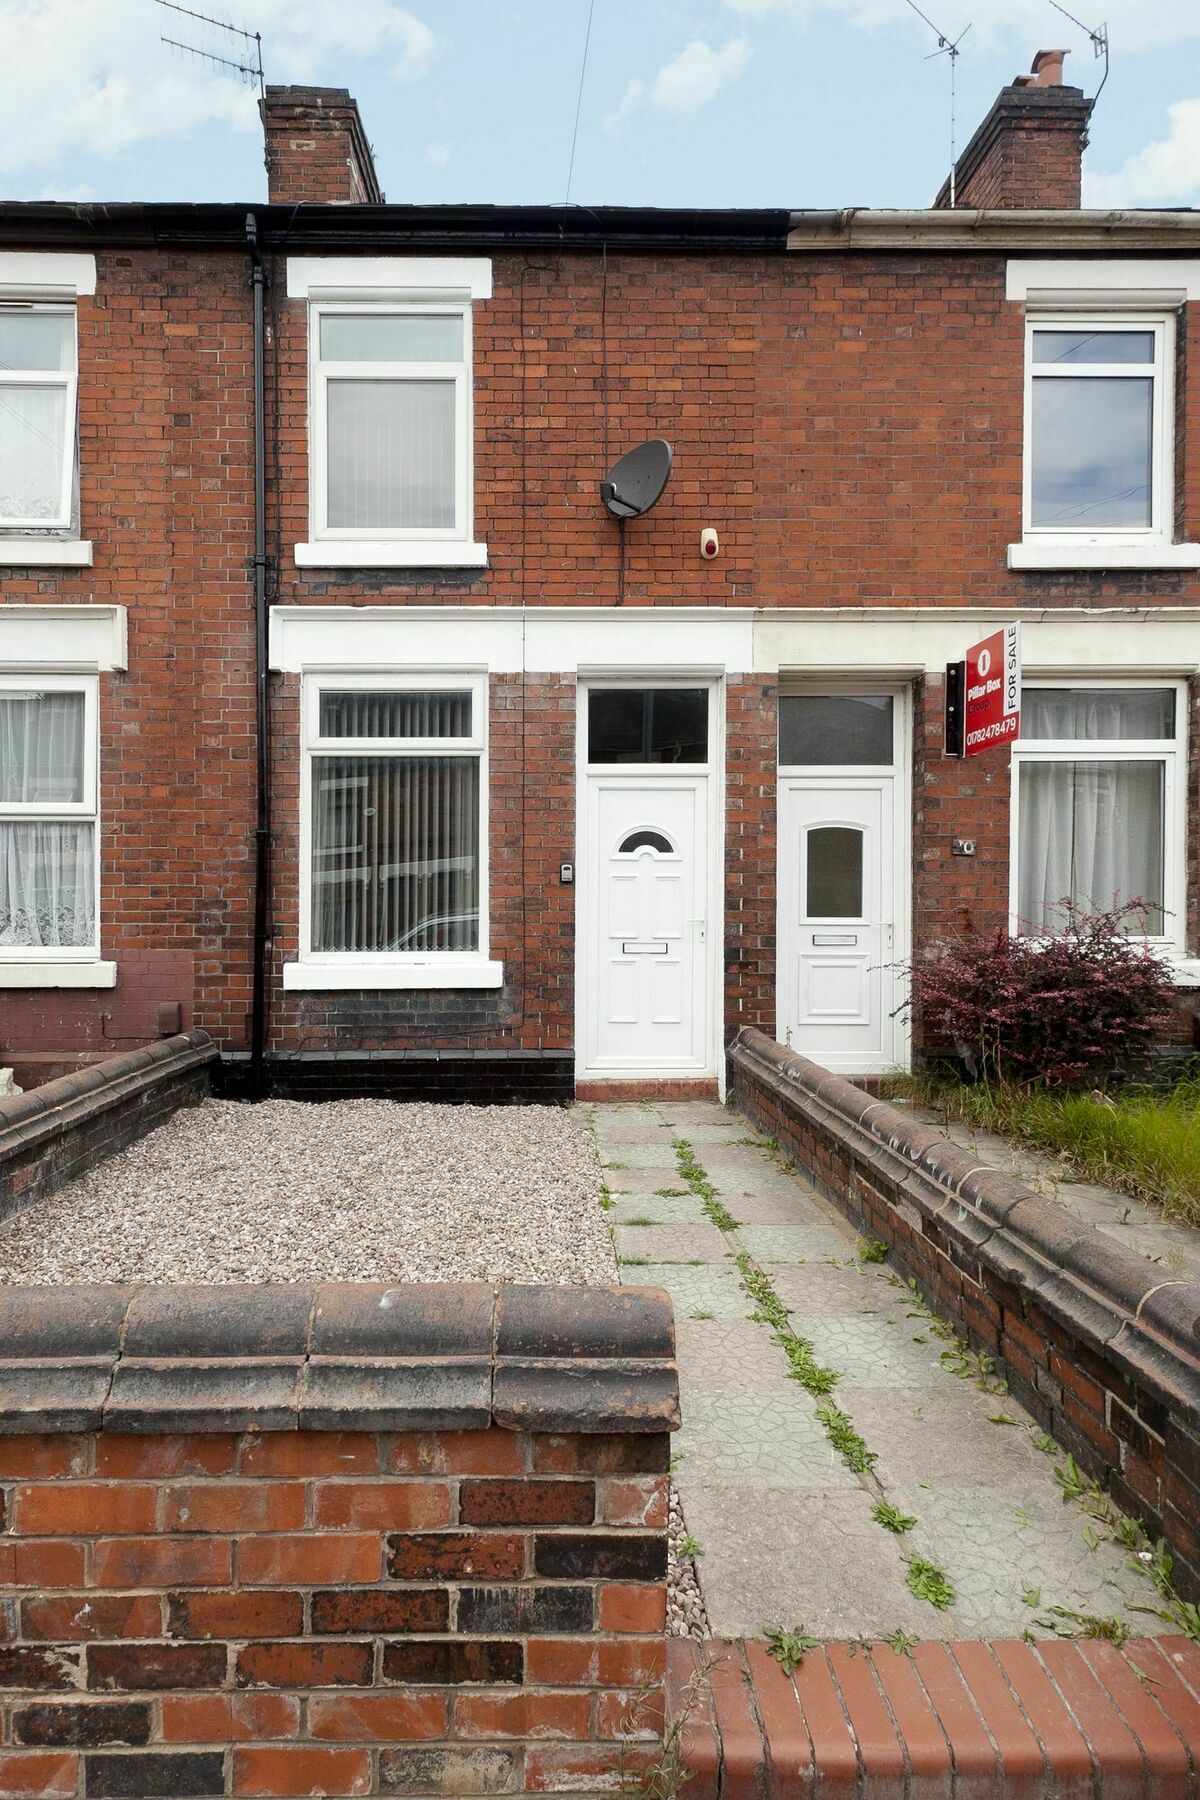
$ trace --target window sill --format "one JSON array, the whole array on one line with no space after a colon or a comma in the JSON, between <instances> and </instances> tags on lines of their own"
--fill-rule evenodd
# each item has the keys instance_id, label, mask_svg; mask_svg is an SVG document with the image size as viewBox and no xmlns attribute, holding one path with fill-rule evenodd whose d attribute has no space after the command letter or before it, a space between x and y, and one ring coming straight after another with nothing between
<instances>
[{"instance_id":1,"label":"window sill","mask_svg":"<svg viewBox=\"0 0 1200 1800\"><path fill-rule=\"evenodd\" d=\"M1008 545L1007 562L1009 568L1021 570L1080 570L1129 568L1152 569L1181 569L1200 568L1200 544L1158 541L1116 540L1042 541L1032 538Z\"/></svg>"},{"instance_id":2,"label":"window sill","mask_svg":"<svg viewBox=\"0 0 1200 1800\"><path fill-rule=\"evenodd\" d=\"M450 567L487 567L488 549L486 543L438 540L320 540L296 544L293 548L297 567L336 568L379 567L396 568Z\"/></svg>"},{"instance_id":3,"label":"window sill","mask_svg":"<svg viewBox=\"0 0 1200 1800\"><path fill-rule=\"evenodd\" d=\"M91 566L93 561L93 546L91 541L32 536L5 535L0 532L0 566Z\"/></svg>"},{"instance_id":4,"label":"window sill","mask_svg":"<svg viewBox=\"0 0 1200 1800\"><path fill-rule=\"evenodd\" d=\"M480 959L457 962L431 960L403 962L364 958L333 963L299 962L285 964L283 970L284 991L365 991L369 990L496 989L503 983L503 963Z\"/></svg>"},{"instance_id":5,"label":"window sill","mask_svg":"<svg viewBox=\"0 0 1200 1800\"><path fill-rule=\"evenodd\" d=\"M0 988L61 988L104 989L116 987L117 963L108 961L62 962L49 961L0 962Z\"/></svg>"},{"instance_id":6,"label":"window sill","mask_svg":"<svg viewBox=\"0 0 1200 1800\"><path fill-rule=\"evenodd\" d=\"M1200 958L1172 958L1169 965L1176 989L1200 989Z\"/></svg>"}]
</instances>

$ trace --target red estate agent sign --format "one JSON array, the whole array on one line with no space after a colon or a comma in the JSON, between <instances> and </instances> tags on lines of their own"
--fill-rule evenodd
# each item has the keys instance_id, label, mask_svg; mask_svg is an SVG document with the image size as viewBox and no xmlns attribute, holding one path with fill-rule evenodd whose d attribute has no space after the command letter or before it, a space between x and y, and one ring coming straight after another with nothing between
<instances>
[{"instance_id":1,"label":"red estate agent sign","mask_svg":"<svg viewBox=\"0 0 1200 1800\"><path fill-rule=\"evenodd\" d=\"M970 648L966 655L963 754L971 756L1018 737L1020 720L1020 679L1019 624L1011 623Z\"/></svg>"}]
</instances>

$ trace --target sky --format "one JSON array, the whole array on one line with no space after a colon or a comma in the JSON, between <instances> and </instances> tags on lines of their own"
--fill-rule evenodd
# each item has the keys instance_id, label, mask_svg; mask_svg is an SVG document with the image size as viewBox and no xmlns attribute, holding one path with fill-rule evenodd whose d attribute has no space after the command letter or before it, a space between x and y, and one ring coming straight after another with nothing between
<instances>
[{"instance_id":1,"label":"sky","mask_svg":"<svg viewBox=\"0 0 1200 1800\"><path fill-rule=\"evenodd\" d=\"M198 9L262 34L267 80L345 87L357 98L390 202L563 203L581 204L820 207L929 205L950 165L950 66L934 31L902 0L422 0L194 0ZM9 199L255 201L266 197L254 91L234 74L161 43L166 35L237 60L247 49L240 39L147 0L0 0L0 66L5 72L5 104L0 113L0 192ZM1200 206L1200 0L1076 0L1069 10L1093 27L1103 5L1111 42L1111 72L1093 119L1083 181L1085 206ZM922 0L921 9L953 40L968 27L955 68L959 150L1001 87L1028 67L1037 48L1070 48L1066 78L1094 95L1103 72L1085 32L1046 0ZM573 171L570 151L581 92Z\"/></svg>"}]
</instances>

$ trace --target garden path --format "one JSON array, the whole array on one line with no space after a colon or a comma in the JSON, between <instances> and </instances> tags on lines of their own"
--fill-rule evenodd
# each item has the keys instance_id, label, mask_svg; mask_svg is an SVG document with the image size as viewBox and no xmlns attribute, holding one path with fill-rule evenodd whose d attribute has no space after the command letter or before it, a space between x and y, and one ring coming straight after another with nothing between
<instances>
[{"instance_id":1,"label":"garden path","mask_svg":"<svg viewBox=\"0 0 1200 1800\"><path fill-rule=\"evenodd\" d=\"M1200 1230L1188 1224L1171 1222L1160 1209L1117 1189L1068 1177L1063 1161L959 1120L947 1119L941 1109L921 1107L905 1107L916 1118L938 1130L988 1166L1021 1179L1041 1194L1119 1242L1122 1246L1152 1260L1170 1275L1200 1281ZM890 1105L903 1106L904 1101L890 1096Z\"/></svg>"},{"instance_id":2,"label":"garden path","mask_svg":"<svg viewBox=\"0 0 1200 1800\"><path fill-rule=\"evenodd\" d=\"M684 1418L675 1440L675 1478L688 1531L703 1549L696 1562L712 1630L718 1636L761 1636L766 1626L802 1627L816 1638L989 1638L1072 1633L1090 1619L1113 1619L1139 1637L1165 1628L1154 1615L1156 1592L1141 1568L1061 1494L1053 1472L1064 1458L1012 1398L995 1387L885 1264L862 1262L855 1233L737 1115L714 1104L657 1104L591 1107L623 1282L664 1286L674 1299ZM789 1357L742 1284L745 1277L788 1310L783 1328L811 1346L811 1362L838 1373L830 1395L814 1394L790 1375ZM853 1450L856 1437L875 1460L856 1473L831 1443L830 1428ZM936 1576L914 1559L942 1572L955 1593L942 1611L912 1588L937 1592ZM872 1515L882 1502L910 1521L907 1531L894 1534Z\"/></svg>"}]
</instances>

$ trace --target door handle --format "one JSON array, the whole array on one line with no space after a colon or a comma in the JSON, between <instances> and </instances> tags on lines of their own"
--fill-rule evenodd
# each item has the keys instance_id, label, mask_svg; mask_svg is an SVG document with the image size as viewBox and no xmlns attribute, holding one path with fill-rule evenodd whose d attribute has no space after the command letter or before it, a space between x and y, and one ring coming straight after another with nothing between
<instances>
[{"instance_id":1,"label":"door handle","mask_svg":"<svg viewBox=\"0 0 1200 1800\"><path fill-rule=\"evenodd\" d=\"M705 941L706 927L706 918L695 918L690 921L698 930L700 941Z\"/></svg>"}]
</instances>

